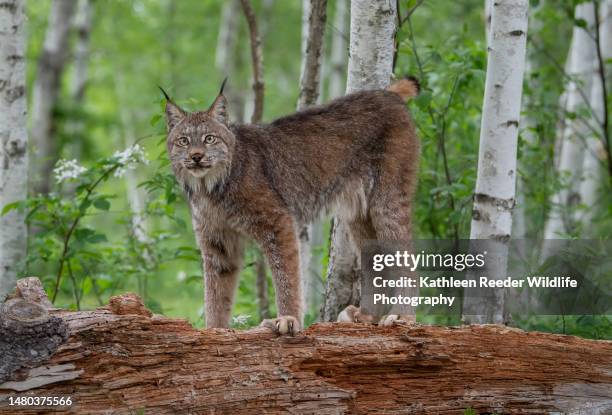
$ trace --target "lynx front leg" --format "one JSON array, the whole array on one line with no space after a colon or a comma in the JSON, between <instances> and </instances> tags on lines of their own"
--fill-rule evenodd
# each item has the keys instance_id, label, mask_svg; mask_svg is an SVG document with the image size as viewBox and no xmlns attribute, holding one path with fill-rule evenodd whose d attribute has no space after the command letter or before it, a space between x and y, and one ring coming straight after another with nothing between
<instances>
[{"instance_id":1,"label":"lynx front leg","mask_svg":"<svg viewBox=\"0 0 612 415\"><path fill-rule=\"evenodd\" d=\"M228 328L239 274L242 264L243 247L238 235L230 232L222 232L218 240L206 240L201 242L205 272L205 315L207 328Z\"/></svg>"},{"instance_id":2,"label":"lynx front leg","mask_svg":"<svg viewBox=\"0 0 612 415\"><path fill-rule=\"evenodd\" d=\"M300 331L303 323L300 274L299 269L299 251L295 227L291 218L280 218L276 221L273 232L265 232L266 237L260 238L259 242L266 256L272 273L276 294L277 318L264 320L261 325L272 329L281 334L295 334Z\"/></svg>"}]
</instances>

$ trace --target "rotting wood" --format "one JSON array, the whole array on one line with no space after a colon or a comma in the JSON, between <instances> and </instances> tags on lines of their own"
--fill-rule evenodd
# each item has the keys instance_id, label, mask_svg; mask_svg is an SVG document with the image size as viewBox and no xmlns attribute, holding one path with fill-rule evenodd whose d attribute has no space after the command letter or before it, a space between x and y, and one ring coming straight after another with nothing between
<instances>
[{"instance_id":1,"label":"rotting wood","mask_svg":"<svg viewBox=\"0 0 612 415\"><path fill-rule=\"evenodd\" d=\"M8 407L8 397L41 396L70 396L75 404L57 413L124 414L143 412L149 414L210 413L254 414L267 413L332 414L421 413L460 414L469 406L479 412L514 413L547 413L552 412L605 414L612 410L612 342L586 340L575 337L523 331L496 325L477 325L452 328L420 325L380 328L364 324L318 323L295 337L278 337L263 328L241 331L217 329L197 330L185 321L150 314L134 294L113 297L110 305L96 310L75 312L51 309L49 313L64 320L70 328L70 338L43 366L18 373L21 383L51 373L76 373L78 377L20 392L13 390L11 382L0 385L0 413L15 413L15 407ZM46 408L19 408L19 414L46 413Z\"/></svg>"}]
</instances>

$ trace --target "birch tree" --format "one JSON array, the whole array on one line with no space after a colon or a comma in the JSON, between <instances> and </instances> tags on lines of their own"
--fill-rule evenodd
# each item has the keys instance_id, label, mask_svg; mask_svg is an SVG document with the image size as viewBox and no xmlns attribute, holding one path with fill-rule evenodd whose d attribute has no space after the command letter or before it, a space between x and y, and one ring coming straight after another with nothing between
<instances>
[{"instance_id":1,"label":"birch tree","mask_svg":"<svg viewBox=\"0 0 612 415\"><path fill-rule=\"evenodd\" d=\"M88 71L90 48L90 41L92 21L92 7L91 0L79 0L74 20L73 27L77 37L75 46L74 61L74 77L72 85L72 96L77 103L82 102L88 80Z\"/></svg>"},{"instance_id":2,"label":"birch tree","mask_svg":"<svg viewBox=\"0 0 612 415\"><path fill-rule=\"evenodd\" d=\"M350 10L350 38L347 86L347 93L368 89L385 89L389 84L392 73L394 50L394 36L396 28L397 13L396 2L385 0L352 0ZM325 301L322 312L322 321L334 321L339 313L348 305L359 303L360 279L360 256L351 241L347 224L336 217L333 221Z\"/></svg>"},{"instance_id":3,"label":"birch tree","mask_svg":"<svg viewBox=\"0 0 612 415\"><path fill-rule=\"evenodd\" d=\"M347 18L348 0L336 0L335 5L335 14L333 24L333 28L331 44L330 61L329 87L328 92L330 98L335 98L344 94L346 73L346 68L348 53L348 38L346 30L348 20Z\"/></svg>"},{"instance_id":4,"label":"birch tree","mask_svg":"<svg viewBox=\"0 0 612 415\"><path fill-rule=\"evenodd\" d=\"M0 211L8 204L23 200L27 197L28 159L27 148L28 140L26 126L26 93L25 48L26 42L24 6L25 0L7 0L0 9ZM0 218L0 303L14 287L18 268L24 260L26 253L27 228L25 222L25 213L18 210L13 210Z\"/></svg>"},{"instance_id":5,"label":"birch tree","mask_svg":"<svg viewBox=\"0 0 612 415\"><path fill-rule=\"evenodd\" d=\"M551 211L544 230L544 240L555 239L571 230L572 226L572 217L568 207L575 204L577 188L581 174L584 155L584 145L582 141L588 134L588 125L579 117L572 117L565 122L565 127L562 133L561 144L558 168L558 173L565 181L564 185L551 199ZM595 44L588 31L592 29L594 22L594 8L592 2L577 4L575 11L575 19L585 22L586 27L574 26L568 61L568 73L571 78L566 91L566 110L570 113L575 113L589 105L589 97L592 86L593 74L593 63L596 57ZM548 248L545 241L542 251L545 258L548 254Z\"/></svg>"},{"instance_id":6,"label":"birch tree","mask_svg":"<svg viewBox=\"0 0 612 415\"><path fill-rule=\"evenodd\" d=\"M470 239L491 239L489 246L494 247L496 255L492 258L488 256L487 271L489 278L504 278L506 271L508 245L511 232L512 218L511 214L515 203L515 195L518 133L525 60L528 17L528 0L502 0L493 2L492 9L491 33L487 67L479 150L478 169L471 226ZM464 301L464 321L475 323L503 323L503 291L496 291L493 301L483 301L475 296L478 292L467 289Z\"/></svg>"},{"instance_id":7,"label":"birch tree","mask_svg":"<svg viewBox=\"0 0 612 415\"><path fill-rule=\"evenodd\" d=\"M59 94L60 82L67 56L68 42L72 19L76 4L76 0L53 0L48 21L43 47L38 62L36 78L33 88L32 97L31 135L38 160L33 169L36 191L42 193L49 193L51 172L56 161L58 148L53 136L53 111L56 106Z\"/></svg>"},{"instance_id":8,"label":"birch tree","mask_svg":"<svg viewBox=\"0 0 612 415\"><path fill-rule=\"evenodd\" d=\"M88 71L90 48L90 42L93 8L90 0L79 0L73 23L73 27L76 37L74 57L74 71L71 86L71 95L74 108L77 109L76 116L71 119L67 126L68 131L74 138L69 145L74 149L74 155L78 158L82 154L83 137L85 125L79 110L82 106L88 81Z\"/></svg>"},{"instance_id":9,"label":"birch tree","mask_svg":"<svg viewBox=\"0 0 612 415\"><path fill-rule=\"evenodd\" d=\"M215 54L215 66L218 72L229 79L234 81L229 83L226 87L224 92L232 109L230 116L237 121L243 121L244 114L243 113L244 105L243 93L236 90L234 76L240 55L238 48L240 31L239 16L240 5L238 0L227 0L223 5Z\"/></svg>"},{"instance_id":10,"label":"birch tree","mask_svg":"<svg viewBox=\"0 0 612 415\"><path fill-rule=\"evenodd\" d=\"M321 75L321 66L323 54L324 38L327 15L327 0L303 0L302 19L302 56L299 95L296 109L299 111L317 103L320 91ZM314 228L321 227L320 223L315 222L312 226L304 225L299 232L300 260L300 266L304 307L304 312L308 313L310 306L313 302L313 294L316 290L316 281L318 277L311 268L312 253L311 236Z\"/></svg>"},{"instance_id":11,"label":"birch tree","mask_svg":"<svg viewBox=\"0 0 612 415\"><path fill-rule=\"evenodd\" d=\"M491 38L491 30L492 12L493 0L485 0L484 8L485 20L485 32L486 44L488 48L490 46Z\"/></svg>"},{"instance_id":12,"label":"birch tree","mask_svg":"<svg viewBox=\"0 0 612 415\"><path fill-rule=\"evenodd\" d=\"M606 62L612 58L612 0L607 0L601 3L599 14L599 23L595 28L599 27L599 35L596 39L596 47L600 47L601 55L594 59L593 79L590 94L590 106L593 113L592 120L592 129L594 133L587 139L587 147L584 153L583 168L583 180L580 184L579 192L582 205L584 205L586 210L580 219L587 234L591 232L591 222L595 212L594 209L597 204L598 191L602 183L603 175L603 166L606 162L606 152L603 143L607 133L605 123L608 116L606 103L607 91L606 79L608 74L606 68Z\"/></svg>"}]
</instances>

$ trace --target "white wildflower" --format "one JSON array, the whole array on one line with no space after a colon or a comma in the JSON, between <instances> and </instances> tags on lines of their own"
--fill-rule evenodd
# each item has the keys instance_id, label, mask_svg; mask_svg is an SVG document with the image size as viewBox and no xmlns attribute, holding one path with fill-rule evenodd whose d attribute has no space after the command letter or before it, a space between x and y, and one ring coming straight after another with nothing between
<instances>
[{"instance_id":1,"label":"white wildflower","mask_svg":"<svg viewBox=\"0 0 612 415\"><path fill-rule=\"evenodd\" d=\"M135 144L122 151L118 151L113 154L113 157L117 159L119 166L115 171L114 174L115 177L120 177L124 175L127 170L131 170L135 169L137 164L141 163L145 165L149 163L146 152L144 150L139 144Z\"/></svg>"},{"instance_id":2,"label":"white wildflower","mask_svg":"<svg viewBox=\"0 0 612 415\"><path fill-rule=\"evenodd\" d=\"M68 160L62 159L57 162L56 166L53 171L56 180L59 184L64 181L79 178L77 177L88 170L84 166L79 165L76 159Z\"/></svg>"},{"instance_id":3,"label":"white wildflower","mask_svg":"<svg viewBox=\"0 0 612 415\"><path fill-rule=\"evenodd\" d=\"M239 315L232 317L232 322L236 325L243 325L247 324L251 316L249 315Z\"/></svg>"}]
</instances>

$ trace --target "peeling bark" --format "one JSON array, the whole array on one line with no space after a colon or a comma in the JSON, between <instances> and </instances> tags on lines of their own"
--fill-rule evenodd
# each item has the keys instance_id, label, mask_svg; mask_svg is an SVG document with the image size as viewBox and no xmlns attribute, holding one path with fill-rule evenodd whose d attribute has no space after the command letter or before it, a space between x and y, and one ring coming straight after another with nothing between
<instances>
[{"instance_id":1,"label":"peeling bark","mask_svg":"<svg viewBox=\"0 0 612 415\"><path fill-rule=\"evenodd\" d=\"M166 414L189 413L275 414L280 413L313 414L369 414L378 413L429 414L462 414L469 406L479 413L531 413L604 414L612 408L612 342L586 340L575 337L522 331L495 325L457 327L453 328L412 325L381 328L364 324L317 324L295 337L278 337L265 328L242 331L223 329L196 330L184 321L151 314L134 294L113 297L110 305L93 311L70 312L59 310L50 312L70 327L70 337L44 365L18 372L19 379L0 384L0 413L15 413L15 408L8 406L8 397L43 396L71 396L72 407L55 408L55 413L120 414L143 413ZM19 414L45 413L45 407L21 407ZM57 374L54 382L41 385L41 374Z\"/></svg>"}]
</instances>

